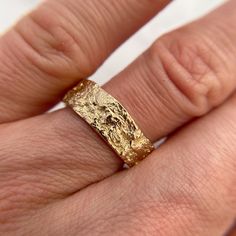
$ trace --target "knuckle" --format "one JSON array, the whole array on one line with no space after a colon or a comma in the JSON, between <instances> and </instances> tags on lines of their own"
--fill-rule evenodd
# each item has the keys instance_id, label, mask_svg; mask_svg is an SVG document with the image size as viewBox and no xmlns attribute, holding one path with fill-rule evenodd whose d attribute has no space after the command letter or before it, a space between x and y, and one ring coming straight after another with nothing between
<instances>
[{"instance_id":1,"label":"knuckle","mask_svg":"<svg viewBox=\"0 0 236 236\"><path fill-rule=\"evenodd\" d=\"M85 26L85 19L78 20L77 16L64 4L63 5L59 3L51 7L50 3L44 3L37 9L21 20L16 26L13 31L16 36L16 39L25 47L17 47L23 56L41 71L53 77L66 78L64 77L70 78L87 77L94 71L98 62L97 54L92 56L92 52L97 45L89 47L88 38L92 37L90 28ZM82 34L85 37L81 37Z\"/></svg>"},{"instance_id":2,"label":"knuckle","mask_svg":"<svg viewBox=\"0 0 236 236\"><path fill-rule=\"evenodd\" d=\"M226 89L223 83L222 75L226 76L227 70L220 57L217 57L213 50L209 41L203 38L197 37L199 36L184 29L181 29L170 34L164 36L155 42L149 51L147 60L150 70L152 70L154 77L158 73L156 64L159 63L161 65L159 69L163 70L163 85L168 89L171 85L173 88L173 93L169 95L176 101L177 105L189 115L194 116L201 116L220 103L223 98Z\"/></svg>"}]
</instances>

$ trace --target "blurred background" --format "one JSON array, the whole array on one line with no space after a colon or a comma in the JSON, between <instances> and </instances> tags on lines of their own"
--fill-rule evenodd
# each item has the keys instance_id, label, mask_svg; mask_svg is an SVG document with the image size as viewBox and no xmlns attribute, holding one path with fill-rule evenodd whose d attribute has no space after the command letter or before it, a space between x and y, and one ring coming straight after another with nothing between
<instances>
[{"instance_id":1,"label":"blurred background","mask_svg":"<svg viewBox=\"0 0 236 236\"><path fill-rule=\"evenodd\" d=\"M141 53L160 35L201 16L225 2L227 0L174 0L165 10L152 20L149 24L144 27L114 53L92 77L94 79L101 85L121 70L137 57ZM0 0L0 33L3 33L17 20L29 11L37 6L42 0Z\"/></svg>"}]
</instances>

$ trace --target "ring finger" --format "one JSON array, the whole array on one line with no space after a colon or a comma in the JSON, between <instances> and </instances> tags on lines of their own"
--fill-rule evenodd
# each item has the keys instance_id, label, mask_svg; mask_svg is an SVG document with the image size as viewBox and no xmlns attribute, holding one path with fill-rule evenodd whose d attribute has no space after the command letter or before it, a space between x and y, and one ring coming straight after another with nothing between
<instances>
[{"instance_id":1,"label":"ring finger","mask_svg":"<svg viewBox=\"0 0 236 236\"><path fill-rule=\"evenodd\" d=\"M232 1L203 19L184 27L161 38L145 53L130 66L105 86L106 90L116 97L124 104L144 132L153 142L170 133L193 118L204 114L225 100L235 90L235 76L236 46L234 42L236 38L235 32L227 27L234 27L235 21L234 10L236 3ZM112 174L120 168L122 163L108 147L94 134L92 130L69 109L63 110L17 122L3 128L1 134L5 136L14 132L14 136L8 135L3 141L2 153L6 150L11 150L8 155L13 158L20 156L19 161L27 177L27 181L33 182L35 187L47 189L42 194L52 196L63 194L70 194L92 183L100 180ZM1 166L7 166L6 171L14 170L15 161L9 163L9 157L1 160ZM11 146L13 142L17 144L12 150ZM35 184L35 173L38 177ZM224 31L221 30L224 25Z\"/></svg>"}]
</instances>

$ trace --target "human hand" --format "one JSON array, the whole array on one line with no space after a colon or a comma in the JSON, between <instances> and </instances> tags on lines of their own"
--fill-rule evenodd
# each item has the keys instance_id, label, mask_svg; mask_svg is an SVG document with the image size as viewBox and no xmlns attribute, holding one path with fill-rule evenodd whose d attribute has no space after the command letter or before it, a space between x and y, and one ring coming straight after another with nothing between
<instances>
[{"instance_id":1,"label":"human hand","mask_svg":"<svg viewBox=\"0 0 236 236\"><path fill-rule=\"evenodd\" d=\"M235 1L231 1L208 16L168 34L159 39L131 65L103 87L125 106L147 137L154 142L162 137L168 136L167 141L136 167L121 172L122 162L104 142L91 130L89 126L68 108L55 112L42 114L60 100L67 90L84 78L88 77L96 70L112 51L166 5L170 1L106 0L48 0L22 20L12 29L0 39L0 141L0 235L173 235L194 235L219 236L225 234L234 224L236 208L236 113L235 108L236 98L234 94L236 83L236 34L234 29L236 25Z\"/></svg>"}]
</instances>

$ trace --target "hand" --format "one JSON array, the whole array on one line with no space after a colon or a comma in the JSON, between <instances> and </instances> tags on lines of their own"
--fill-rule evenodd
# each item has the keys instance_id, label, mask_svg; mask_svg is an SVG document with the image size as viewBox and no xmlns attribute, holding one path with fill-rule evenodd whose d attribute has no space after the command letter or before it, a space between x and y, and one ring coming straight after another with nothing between
<instances>
[{"instance_id":1,"label":"hand","mask_svg":"<svg viewBox=\"0 0 236 236\"><path fill-rule=\"evenodd\" d=\"M127 109L149 139L154 142L162 137L168 136L167 141L137 166L121 172L122 162L104 142L93 132L89 126L68 108L50 113L42 114L60 100L65 92L83 78L90 76L116 47L131 35L166 5L169 1L107 0L48 0L22 20L0 40L0 171L0 235L126 235L175 235L220 236L228 232L233 226L236 215L236 97L234 93L236 86L236 2L232 0L206 17L168 34L159 39L131 65L103 87L121 102Z\"/></svg>"}]
</instances>

